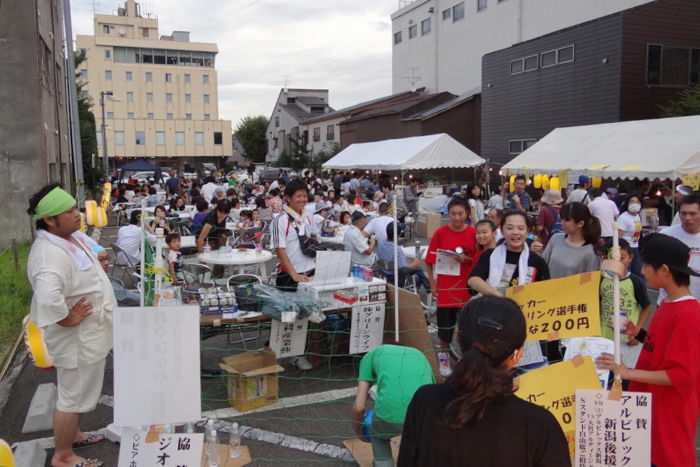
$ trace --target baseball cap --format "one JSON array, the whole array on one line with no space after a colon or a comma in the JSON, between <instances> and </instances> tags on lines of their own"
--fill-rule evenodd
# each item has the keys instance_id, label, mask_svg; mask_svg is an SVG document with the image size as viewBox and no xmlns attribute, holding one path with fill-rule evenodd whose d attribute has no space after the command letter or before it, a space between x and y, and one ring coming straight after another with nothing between
<instances>
[{"instance_id":1,"label":"baseball cap","mask_svg":"<svg viewBox=\"0 0 700 467\"><path fill-rule=\"evenodd\" d=\"M359 210L355 210L352 215L351 218L352 223L354 223L357 221L367 217L363 212Z\"/></svg>"},{"instance_id":2,"label":"baseball cap","mask_svg":"<svg viewBox=\"0 0 700 467\"><path fill-rule=\"evenodd\" d=\"M690 251L689 247L681 241L673 237L658 233L654 233L640 239L640 254L643 262L651 265L655 267L666 265L669 269L692 276L700 277L699 273L689 267Z\"/></svg>"},{"instance_id":3,"label":"baseball cap","mask_svg":"<svg viewBox=\"0 0 700 467\"><path fill-rule=\"evenodd\" d=\"M459 319L459 341L464 353L473 348L475 348L488 357L494 365L500 364L517 349L523 347L526 337L526 323L520 307L513 301L507 298L488 296L483 296L470 301L462 310Z\"/></svg>"}]
</instances>

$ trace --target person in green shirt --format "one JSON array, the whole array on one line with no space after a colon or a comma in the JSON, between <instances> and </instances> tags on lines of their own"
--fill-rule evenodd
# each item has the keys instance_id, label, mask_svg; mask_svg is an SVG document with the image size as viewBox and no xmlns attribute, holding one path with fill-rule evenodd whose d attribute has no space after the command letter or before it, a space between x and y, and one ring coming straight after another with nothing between
<instances>
[{"instance_id":1,"label":"person in green shirt","mask_svg":"<svg viewBox=\"0 0 700 467\"><path fill-rule=\"evenodd\" d=\"M390 439L401 434L408 406L414 394L421 386L434 383L434 379L432 367L423 353L415 348L396 345L380 345L366 354L362 359L360 364L357 395L353 408L353 428L360 438L366 441L368 436L373 448L375 467L394 467ZM373 412L369 411L365 413L370 386L374 384L378 387ZM369 433L363 432L363 422L367 416L370 421Z\"/></svg>"}]
</instances>

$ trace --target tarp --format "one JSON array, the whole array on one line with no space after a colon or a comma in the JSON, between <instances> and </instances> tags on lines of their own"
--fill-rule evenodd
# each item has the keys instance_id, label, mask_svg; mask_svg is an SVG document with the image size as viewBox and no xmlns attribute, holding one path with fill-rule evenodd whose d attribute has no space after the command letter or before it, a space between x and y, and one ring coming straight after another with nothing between
<instances>
[{"instance_id":1,"label":"tarp","mask_svg":"<svg viewBox=\"0 0 700 467\"><path fill-rule=\"evenodd\" d=\"M432 135L386 140L368 143L360 143L351 145L323 164L323 169L340 169L383 170L418 170L448 168L465 168L474 167L484 164L485 160L445 133Z\"/></svg>"},{"instance_id":2,"label":"tarp","mask_svg":"<svg viewBox=\"0 0 700 467\"><path fill-rule=\"evenodd\" d=\"M156 166L148 161L143 159L139 159L129 163L125 164L118 169L123 173L126 172L152 172L156 170Z\"/></svg>"},{"instance_id":3,"label":"tarp","mask_svg":"<svg viewBox=\"0 0 700 467\"><path fill-rule=\"evenodd\" d=\"M556 129L508 163L503 168L506 174L526 172L533 173L555 173L567 170L574 174L583 174L614 178L673 178L700 173L700 116L690 116L614 123L562 128Z\"/></svg>"}]
</instances>

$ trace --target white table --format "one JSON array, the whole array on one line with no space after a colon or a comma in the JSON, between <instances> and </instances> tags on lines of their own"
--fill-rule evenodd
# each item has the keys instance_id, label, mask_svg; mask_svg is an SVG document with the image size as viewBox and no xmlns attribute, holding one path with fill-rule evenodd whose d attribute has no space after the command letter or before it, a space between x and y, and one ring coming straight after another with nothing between
<instances>
[{"instance_id":1,"label":"white table","mask_svg":"<svg viewBox=\"0 0 700 467\"><path fill-rule=\"evenodd\" d=\"M412 259L416 258L416 251L415 246L401 246L405 256ZM420 255L420 259L423 260L426 258L427 250L427 246L422 245L419 247Z\"/></svg>"},{"instance_id":2,"label":"white table","mask_svg":"<svg viewBox=\"0 0 700 467\"><path fill-rule=\"evenodd\" d=\"M198 254L197 259L204 264L231 267L235 268L237 273L243 273L244 268L248 266L257 266L258 275L265 279L265 272L262 265L272 259L273 255L270 251L264 250L259 252L251 249L241 250L235 249L228 252L221 250Z\"/></svg>"},{"instance_id":3,"label":"white table","mask_svg":"<svg viewBox=\"0 0 700 467\"><path fill-rule=\"evenodd\" d=\"M196 237L194 236L181 236L181 248L189 248L196 247Z\"/></svg>"}]
</instances>

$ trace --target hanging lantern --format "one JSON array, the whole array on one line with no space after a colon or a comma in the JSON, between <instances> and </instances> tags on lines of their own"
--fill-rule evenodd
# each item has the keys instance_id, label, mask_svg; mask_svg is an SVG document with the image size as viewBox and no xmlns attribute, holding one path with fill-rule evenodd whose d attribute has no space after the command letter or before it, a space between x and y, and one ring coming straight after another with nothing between
<instances>
[{"instance_id":1,"label":"hanging lantern","mask_svg":"<svg viewBox=\"0 0 700 467\"><path fill-rule=\"evenodd\" d=\"M511 175L509 181L509 192L511 192L511 193L515 191L515 183L516 175Z\"/></svg>"},{"instance_id":2,"label":"hanging lantern","mask_svg":"<svg viewBox=\"0 0 700 467\"><path fill-rule=\"evenodd\" d=\"M602 177L595 176L591 178L591 186L596 189L601 187L602 185Z\"/></svg>"},{"instance_id":3,"label":"hanging lantern","mask_svg":"<svg viewBox=\"0 0 700 467\"><path fill-rule=\"evenodd\" d=\"M37 326L31 319L27 324L25 337L25 341L29 352L33 359L35 366L39 368L51 368L53 365L53 361L49 354L45 343L43 330Z\"/></svg>"},{"instance_id":4,"label":"hanging lantern","mask_svg":"<svg viewBox=\"0 0 700 467\"><path fill-rule=\"evenodd\" d=\"M92 226L96 225L97 209L97 205L96 201L92 200L86 200L85 203L85 209L86 219L87 225Z\"/></svg>"},{"instance_id":5,"label":"hanging lantern","mask_svg":"<svg viewBox=\"0 0 700 467\"><path fill-rule=\"evenodd\" d=\"M85 213L81 212L80 215L80 220L81 218L80 225L80 231L83 233L87 233L87 226L86 217Z\"/></svg>"},{"instance_id":6,"label":"hanging lantern","mask_svg":"<svg viewBox=\"0 0 700 467\"><path fill-rule=\"evenodd\" d=\"M96 210L96 221L94 225L97 228L102 228L107 226L108 224L108 218L105 207L99 206Z\"/></svg>"},{"instance_id":7,"label":"hanging lantern","mask_svg":"<svg viewBox=\"0 0 700 467\"><path fill-rule=\"evenodd\" d=\"M103 190L100 205L106 209L107 207L108 209L111 199L111 191L112 187L111 183L108 182L103 185Z\"/></svg>"},{"instance_id":8,"label":"hanging lantern","mask_svg":"<svg viewBox=\"0 0 700 467\"><path fill-rule=\"evenodd\" d=\"M16 466L12 450L8 443L1 439L0 440L0 466L7 467L14 467Z\"/></svg>"},{"instance_id":9,"label":"hanging lantern","mask_svg":"<svg viewBox=\"0 0 700 467\"><path fill-rule=\"evenodd\" d=\"M542 178L543 176L539 174L538 174L533 177L533 187L536 189L541 189L542 187Z\"/></svg>"},{"instance_id":10,"label":"hanging lantern","mask_svg":"<svg viewBox=\"0 0 700 467\"><path fill-rule=\"evenodd\" d=\"M543 190L547 190L550 189L550 180L548 175L542 175L541 184L542 184L542 188Z\"/></svg>"},{"instance_id":11,"label":"hanging lantern","mask_svg":"<svg viewBox=\"0 0 700 467\"><path fill-rule=\"evenodd\" d=\"M550 185L549 189L557 191L562 189L561 188L560 181L559 177L552 177L549 181L549 185Z\"/></svg>"}]
</instances>

